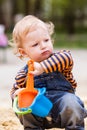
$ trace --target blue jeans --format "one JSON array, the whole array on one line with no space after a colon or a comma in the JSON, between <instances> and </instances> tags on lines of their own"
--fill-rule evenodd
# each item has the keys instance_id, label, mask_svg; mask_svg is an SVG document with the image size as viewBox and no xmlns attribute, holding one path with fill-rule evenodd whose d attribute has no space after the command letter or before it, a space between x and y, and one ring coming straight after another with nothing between
<instances>
[{"instance_id":1,"label":"blue jeans","mask_svg":"<svg viewBox=\"0 0 87 130\"><path fill-rule=\"evenodd\" d=\"M87 111L84 110L84 106L81 100L76 96L74 96L76 95L71 93L65 92L60 92L59 96L61 97L56 101L56 102L54 106L55 107L57 108L53 110L52 113L54 112L57 115L55 119L54 117L55 120L53 121L56 122L57 126L61 128L65 128L67 130L84 130L84 117L87 116ZM58 112L58 116L57 114ZM55 110L57 111L54 111Z\"/></svg>"}]
</instances>

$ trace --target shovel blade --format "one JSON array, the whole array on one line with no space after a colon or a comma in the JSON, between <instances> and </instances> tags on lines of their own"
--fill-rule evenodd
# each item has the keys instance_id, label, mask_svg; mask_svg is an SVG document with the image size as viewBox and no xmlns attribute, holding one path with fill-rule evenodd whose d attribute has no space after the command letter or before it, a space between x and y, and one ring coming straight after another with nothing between
<instances>
[{"instance_id":1,"label":"shovel blade","mask_svg":"<svg viewBox=\"0 0 87 130\"><path fill-rule=\"evenodd\" d=\"M22 93L19 93L18 98L18 107L21 108L25 108L30 106L34 100L37 94L37 92L34 92L26 91Z\"/></svg>"}]
</instances>

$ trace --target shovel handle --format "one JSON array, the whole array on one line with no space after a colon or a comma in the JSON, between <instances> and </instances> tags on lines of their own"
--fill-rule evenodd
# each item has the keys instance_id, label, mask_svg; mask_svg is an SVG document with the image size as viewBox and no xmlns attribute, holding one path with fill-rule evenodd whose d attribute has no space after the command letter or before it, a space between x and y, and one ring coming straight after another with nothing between
<instances>
[{"instance_id":1,"label":"shovel handle","mask_svg":"<svg viewBox=\"0 0 87 130\"><path fill-rule=\"evenodd\" d=\"M28 72L35 70L34 69L34 61L33 60L29 60L28 63L28 68L27 81L26 88L30 91L34 91L34 76Z\"/></svg>"},{"instance_id":2,"label":"shovel handle","mask_svg":"<svg viewBox=\"0 0 87 130\"><path fill-rule=\"evenodd\" d=\"M35 70L34 69L34 61L33 60L29 60L28 63L28 72Z\"/></svg>"}]
</instances>

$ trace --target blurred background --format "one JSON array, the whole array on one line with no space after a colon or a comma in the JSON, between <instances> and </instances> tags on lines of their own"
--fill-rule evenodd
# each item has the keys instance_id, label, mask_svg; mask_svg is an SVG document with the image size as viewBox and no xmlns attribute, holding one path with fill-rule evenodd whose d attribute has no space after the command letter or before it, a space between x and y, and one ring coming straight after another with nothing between
<instances>
[{"instance_id":1,"label":"blurred background","mask_svg":"<svg viewBox=\"0 0 87 130\"><path fill-rule=\"evenodd\" d=\"M32 14L38 17L47 22L47 21L51 21L54 23L55 27L55 33L53 37L54 37L56 45L55 43L56 48L57 47L66 47L66 46L71 48L87 48L87 35L86 37L87 31L87 0L48 0L0 0L0 24L4 24L5 28L5 32L6 32L9 38L15 23L19 20L24 16L30 14Z\"/></svg>"},{"instance_id":2,"label":"blurred background","mask_svg":"<svg viewBox=\"0 0 87 130\"><path fill-rule=\"evenodd\" d=\"M71 51L74 61L74 65L73 69L74 77L76 78L78 85L76 93L84 102L85 100L86 107L87 105L87 0L0 0L0 104L1 102L0 111L1 116L0 121L0 130L12 130L23 129L18 127L20 126L18 125L17 124L18 120L16 118L14 121L14 116L11 112L9 108L11 108L12 110L10 94L10 90L12 86L15 81L15 76L19 69L23 67L27 62L26 60L21 60L13 54L13 50L11 46L10 47L9 42L12 38L12 32L15 24L22 18L26 15L30 15L28 14L34 15L47 22L51 21L52 22L54 23L55 27L55 31L53 36L54 42L54 46L55 50L68 49ZM86 125L86 130L87 128L87 123Z\"/></svg>"}]
</instances>

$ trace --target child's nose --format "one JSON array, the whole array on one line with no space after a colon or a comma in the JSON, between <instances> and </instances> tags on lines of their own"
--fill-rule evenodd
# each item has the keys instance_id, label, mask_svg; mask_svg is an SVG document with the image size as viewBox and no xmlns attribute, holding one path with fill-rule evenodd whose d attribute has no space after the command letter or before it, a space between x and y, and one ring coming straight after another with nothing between
<instances>
[{"instance_id":1,"label":"child's nose","mask_svg":"<svg viewBox=\"0 0 87 130\"><path fill-rule=\"evenodd\" d=\"M40 48L42 49L46 48L46 44L43 42L41 42Z\"/></svg>"}]
</instances>

